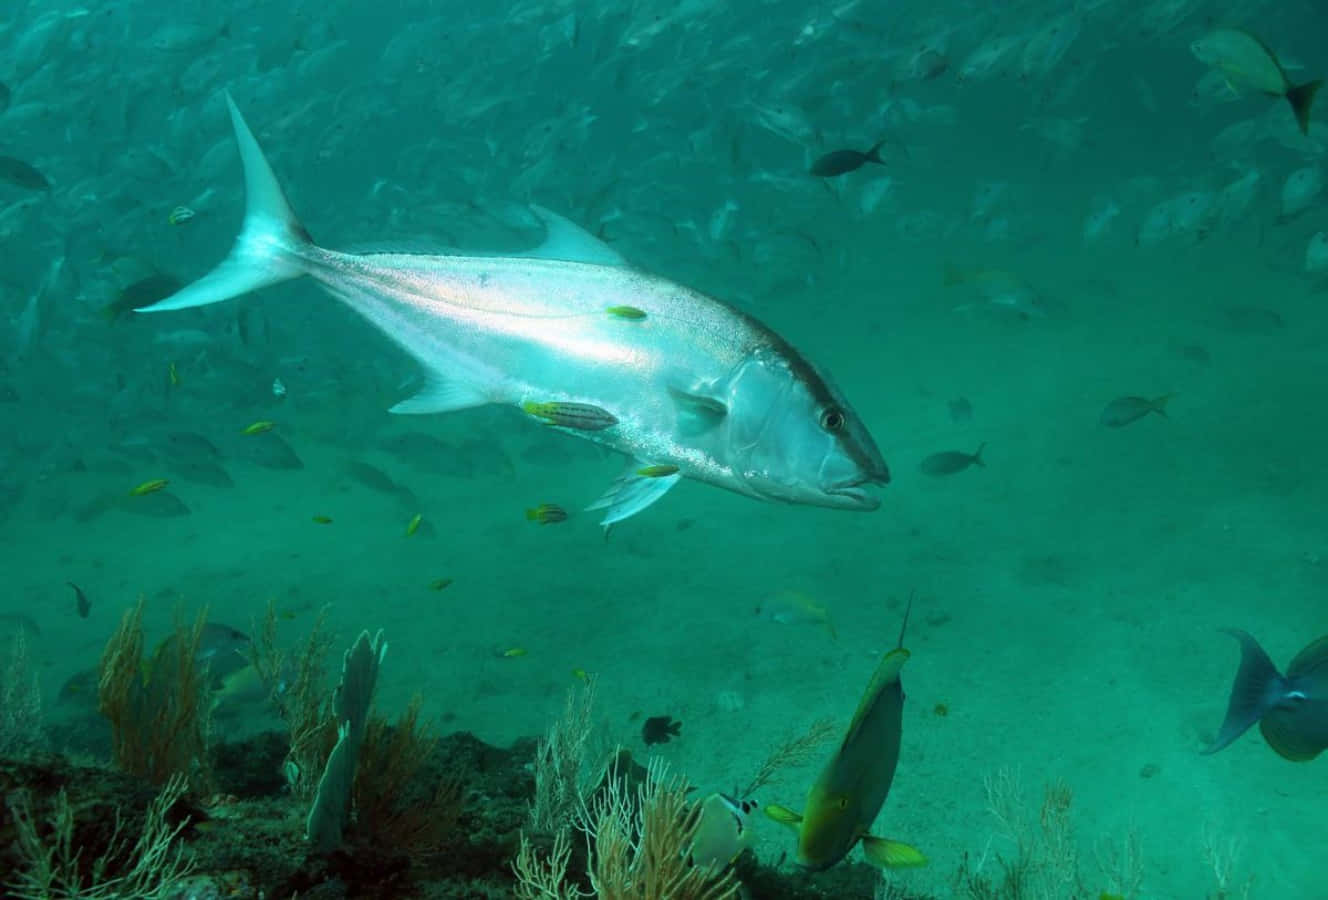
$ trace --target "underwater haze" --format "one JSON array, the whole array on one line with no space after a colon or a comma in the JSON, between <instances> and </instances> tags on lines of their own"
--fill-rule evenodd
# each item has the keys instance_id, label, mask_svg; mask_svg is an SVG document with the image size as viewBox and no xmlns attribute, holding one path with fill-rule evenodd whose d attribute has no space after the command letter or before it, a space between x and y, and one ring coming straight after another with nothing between
<instances>
[{"instance_id":1,"label":"underwater haze","mask_svg":"<svg viewBox=\"0 0 1328 900\"><path fill-rule=\"evenodd\" d=\"M880 658L895 647L910 599L899 771L873 830L919 847L931 864L889 876L904 889L953 897L955 870L1016 851L991 813L984 783L1017 775L1033 797L1058 779L1073 788L1076 841L1093 898L1111 887L1093 862L1136 847L1142 874L1121 896L1322 898L1328 762L1286 760L1255 729L1213 756L1242 647L1219 629L1250 631L1281 670L1328 627L1328 417L1328 97L1301 88L1328 74L1328 10L1308 0L943 0L512 2L63 3L11 0L0 17L0 627L28 635L51 718L70 714L61 685L96 666L107 637L140 595L154 641L181 612L250 632L272 602L284 641L297 642L324 609L339 654L362 629L382 629L391 648L378 683L378 706L399 711L418 693L427 717L499 745L544 732L579 679L594 675L607 740L666 760L706 794L743 785L775 745L827 715L846 728ZM246 215L245 183L226 94L247 121L307 234L327 250L494 258L494 267L529 265L563 217L583 229L578 250L628 285L644 272L713 297L787 341L793 378L827 390L868 436L833 436L866 471L873 442L890 474L863 485L876 510L745 497L661 457L620 453L607 436L639 413L613 371L601 375L623 403L567 406L555 365L541 368L548 396L485 393L449 412L401 416L389 408L461 374L451 356L426 357L399 334L323 271L210 306L141 314L210 271L229 253ZM720 403L702 372L658 388L678 404L678 444L745 413L739 393ZM655 495L606 530L592 504L623 476ZM800 807L817 765L785 773L756 799ZM795 838L763 817L752 822L756 855L774 865ZM645 336L654 310L627 291L604 316ZM683 723L667 743L643 744L642 723L662 714ZM229 715L235 734L272 725L257 703ZM1328 684L1287 688L1287 703L1328 701ZM518 362L479 355L505 379ZM665 347L661 367L691 365ZM569 284L549 268L549 297Z\"/></svg>"}]
</instances>

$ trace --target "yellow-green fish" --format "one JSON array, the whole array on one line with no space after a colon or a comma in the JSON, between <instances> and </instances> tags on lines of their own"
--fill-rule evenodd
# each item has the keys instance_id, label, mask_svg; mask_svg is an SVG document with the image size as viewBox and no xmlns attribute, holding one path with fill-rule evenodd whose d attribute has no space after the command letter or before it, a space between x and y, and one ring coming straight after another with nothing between
<instances>
[{"instance_id":1,"label":"yellow-green fish","mask_svg":"<svg viewBox=\"0 0 1328 900\"><path fill-rule=\"evenodd\" d=\"M453 583L454 579L450 578L439 578L429 583L430 590L441 591L445 589Z\"/></svg>"},{"instance_id":2,"label":"yellow-green fish","mask_svg":"<svg viewBox=\"0 0 1328 900\"><path fill-rule=\"evenodd\" d=\"M568 517L567 512L561 507L555 504L545 503L526 510L526 516L527 520L543 525L558 523L565 521Z\"/></svg>"},{"instance_id":3,"label":"yellow-green fish","mask_svg":"<svg viewBox=\"0 0 1328 900\"><path fill-rule=\"evenodd\" d=\"M275 426L274 422L266 420L260 420L252 423L243 430L242 434L251 436L265 433L271 431Z\"/></svg>"},{"instance_id":4,"label":"yellow-green fish","mask_svg":"<svg viewBox=\"0 0 1328 900\"><path fill-rule=\"evenodd\" d=\"M330 524L334 521L332 518L325 515L312 515L312 521L317 524L325 525Z\"/></svg>"},{"instance_id":5,"label":"yellow-green fish","mask_svg":"<svg viewBox=\"0 0 1328 900\"><path fill-rule=\"evenodd\" d=\"M168 223L172 225L180 225L194 218L196 215L195 211L188 207L182 205L174 208L169 214L167 218Z\"/></svg>"},{"instance_id":6,"label":"yellow-green fish","mask_svg":"<svg viewBox=\"0 0 1328 900\"><path fill-rule=\"evenodd\" d=\"M901 645L909 614L906 610L898 646L884 656L865 691L842 743L810 791L802 814L775 804L764 808L769 818L798 830L797 860L802 866L817 871L827 869L843 859L859 841L869 862L888 867L924 866L926 859L917 849L897 841L871 835L869 831L887 797L894 776L900 752L904 695L899 672L911 654Z\"/></svg>"},{"instance_id":7,"label":"yellow-green fish","mask_svg":"<svg viewBox=\"0 0 1328 900\"><path fill-rule=\"evenodd\" d=\"M572 676L582 682L588 684L590 680L589 674L583 668L577 667L571 670Z\"/></svg>"},{"instance_id":8,"label":"yellow-green fish","mask_svg":"<svg viewBox=\"0 0 1328 900\"><path fill-rule=\"evenodd\" d=\"M499 655L504 658L513 658L522 657L527 654L527 649L520 647L511 647L500 651Z\"/></svg>"},{"instance_id":9,"label":"yellow-green fish","mask_svg":"<svg viewBox=\"0 0 1328 900\"><path fill-rule=\"evenodd\" d=\"M142 496L159 491L166 487L169 483L168 479L159 478L146 481L133 488L130 492L130 496Z\"/></svg>"},{"instance_id":10,"label":"yellow-green fish","mask_svg":"<svg viewBox=\"0 0 1328 900\"><path fill-rule=\"evenodd\" d=\"M405 531L406 536L413 536L418 530L422 522L422 513L417 513L409 521Z\"/></svg>"},{"instance_id":11,"label":"yellow-green fish","mask_svg":"<svg viewBox=\"0 0 1328 900\"><path fill-rule=\"evenodd\" d=\"M613 317L631 321L639 321L644 319L648 316L645 311L637 307L624 305L614 305L606 308L606 312Z\"/></svg>"},{"instance_id":12,"label":"yellow-green fish","mask_svg":"<svg viewBox=\"0 0 1328 900\"><path fill-rule=\"evenodd\" d=\"M1292 84L1275 53L1253 34L1238 28L1218 27L1191 43L1191 51L1196 58L1221 72L1231 86L1250 88L1270 96L1285 98L1291 107L1302 134L1308 134L1310 109L1316 94L1322 85L1322 78L1299 85Z\"/></svg>"},{"instance_id":13,"label":"yellow-green fish","mask_svg":"<svg viewBox=\"0 0 1328 900\"><path fill-rule=\"evenodd\" d=\"M784 590L777 593L757 606L756 614L764 619L786 625L800 625L804 624L823 625L833 640L837 640L837 633L830 611L824 603L799 591Z\"/></svg>"},{"instance_id":14,"label":"yellow-green fish","mask_svg":"<svg viewBox=\"0 0 1328 900\"><path fill-rule=\"evenodd\" d=\"M521 407L526 413L544 420L550 425L586 431L599 431L620 423L618 418L602 408L589 404L557 401L543 402L525 401Z\"/></svg>"},{"instance_id":15,"label":"yellow-green fish","mask_svg":"<svg viewBox=\"0 0 1328 900\"><path fill-rule=\"evenodd\" d=\"M168 370L169 382L172 387L178 387L180 384L180 380L175 362L169 362Z\"/></svg>"},{"instance_id":16,"label":"yellow-green fish","mask_svg":"<svg viewBox=\"0 0 1328 900\"><path fill-rule=\"evenodd\" d=\"M660 464L658 465L647 465L636 470L636 475L646 478L658 478L671 476L679 473L679 466L668 464Z\"/></svg>"}]
</instances>

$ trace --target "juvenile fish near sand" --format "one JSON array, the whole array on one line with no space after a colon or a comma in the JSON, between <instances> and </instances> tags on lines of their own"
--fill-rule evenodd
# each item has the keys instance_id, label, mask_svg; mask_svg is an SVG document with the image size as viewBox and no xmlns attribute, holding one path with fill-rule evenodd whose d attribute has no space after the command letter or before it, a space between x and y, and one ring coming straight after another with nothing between
<instances>
[{"instance_id":1,"label":"juvenile fish near sand","mask_svg":"<svg viewBox=\"0 0 1328 900\"><path fill-rule=\"evenodd\" d=\"M1100 416L1100 423L1106 427L1120 428L1130 424L1153 412L1166 419L1166 405L1173 395L1166 394L1152 399L1136 396L1127 396L1118 398L1110 402L1103 410Z\"/></svg>"},{"instance_id":2,"label":"juvenile fish near sand","mask_svg":"<svg viewBox=\"0 0 1328 900\"><path fill-rule=\"evenodd\" d=\"M986 444L982 443L972 454L959 451L946 451L933 454L925 458L920 465L920 469L924 474L935 477L942 477L960 472L974 466L982 467L986 466L981 456Z\"/></svg>"},{"instance_id":3,"label":"juvenile fish near sand","mask_svg":"<svg viewBox=\"0 0 1328 900\"><path fill-rule=\"evenodd\" d=\"M143 312L180 309L222 302L268 285L307 276L383 332L421 365L427 375L425 389L392 408L397 413L439 413L498 403L520 406L527 401L587 404L619 420L604 429L567 428L568 432L623 453L632 461L597 503L606 526L636 514L659 499L684 476L760 499L852 510L876 510L880 502L863 488L889 483L889 471L864 423L822 373L779 335L751 317L710 297L624 266L619 255L566 220L536 208L553 248L543 258L341 253L318 247L295 215L261 149L233 101L226 96L245 175L247 206L242 230L229 256L209 274ZM673 477L647 477L637 474L644 466L677 465ZM649 311L649 318L635 321L626 311Z\"/></svg>"}]
</instances>

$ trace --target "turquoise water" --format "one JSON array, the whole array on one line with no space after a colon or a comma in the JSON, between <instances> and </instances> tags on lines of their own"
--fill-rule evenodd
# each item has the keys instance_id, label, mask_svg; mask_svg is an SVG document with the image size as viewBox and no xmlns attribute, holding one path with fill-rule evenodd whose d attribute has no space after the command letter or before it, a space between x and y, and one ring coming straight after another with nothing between
<instances>
[{"instance_id":1,"label":"turquoise water","mask_svg":"<svg viewBox=\"0 0 1328 900\"><path fill-rule=\"evenodd\" d=\"M668 714L682 721L682 738L651 748L708 791L745 784L773 744L827 714L846 724L879 657L894 644L911 593L903 756L877 830L919 846L933 863L901 881L942 894L963 854L1008 851L985 804L983 777L1016 769L1033 799L1051 778L1068 782L1086 874L1101 842L1137 832L1145 867L1140 897L1215 896L1204 835L1243 845L1232 881L1265 898L1320 897L1325 763L1287 763L1254 732L1214 757L1198 755L1222 721L1238 649L1219 627L1249 629L1281 666L1324 631L1327 535L1322 457L1328 272L1306 252L1328 221L1323 194L1287 192L1294 171L1328 167L1328 106L1322 97L1303 135L1285 102L1249 91L1195 94L1207 70L1189 48L1215 22L1254 28L1297 83L1324 75L1323 16L1308 4L1156 2L1053 4L564 3L234 6L131 3L83 9L32 2L0 12L0 82L9 88L0 153L36 167L48 189L0 178L0 499L1 617L30 631L50 715L61 715L60 684L95 664L108 633L139 594L157 635L181 608L246 630L271 599L292 642L325 605L340 648L363 628L383 628L391 648L376 702L393 711L421 692L428 716L498 744L545 730L579 669L597 675L604 737L640 749L640 717ZM220 260L239 226L244 192L221 89L236 97L309 231L328 248L511 252L540 243L540 226L522 207L536 201L580 223L642 269L700 289L760 318L832 375L879 443L893 476L875 513L765 504L688 480L605 538L588 506L622 469L615 456L498 406L417 418L386 412L421 385L421 368L345 307L301 281L218 306L151 316L105 313L126 288L154 272L186 283ZM778 622L756 612L782 591L800 591L831 611L837 637L816 622ZM885 141L884 162L828 180L806 174L821 154ZM1115 397L1171 395L1165 414L1106 429L1098 416ZM983 467L933 479L918 469L930 453L983 446ZM816 767L787 772L759 799L798 805ZM756 852L771 861L791 845L785 833L760 822ZM1158 205L1195 191L1193 219L1171 217L1158 237ZM128 493L159 477L184 512ZM546 502L566 508L568 521L537 526L525 511ZM973 56L1005 36L1014 48L988 71ZM286 442L302 466L280 468L272 440ZM93 605L80 619L66 581L80 585ZM947 64L919 70L909 59L926 47ZM1105 229L1085 231L1090 217L1114 205ZM259 708L235 719L270 726Z\"/></svg>"}]
</instances>

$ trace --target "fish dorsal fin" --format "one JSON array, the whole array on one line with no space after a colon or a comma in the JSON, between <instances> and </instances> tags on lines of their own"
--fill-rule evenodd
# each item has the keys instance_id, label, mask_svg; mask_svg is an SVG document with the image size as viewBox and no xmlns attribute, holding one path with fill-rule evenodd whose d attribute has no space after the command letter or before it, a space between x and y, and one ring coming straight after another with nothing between
<instances>
[{"instance_id":1,"label":"fish dorsal fin","mask_svg":"<svg viewBox=\"0 0 1328 900\"><path fill-rule=\"evenodd\" d=\"M704 433L718 426L728 415L728 407L724 402L716 397L670 388L669 392L674 401L678 411L678 428L683 435L693 436Z\"/></svg>"},{"instance_id":2,"label":"fish dorsal fin","mask_svg":"<svg viewBox=\"0 0 1328 900\"><path fill-rule=\"evenodd\" d=\"M390 408L390 412L397 414L430 414L456 411L488 404L491 400L475 387L458 380L446 379L436 375L430 376L424 387L410 397L399 402Z\"/></svg>"},{"instance_id":3,"label":"fish dorsal fin","mask_svg":"<svg viewBox=\"0 0 1328 900\"><path fill-rule=\"evenodd\" d=\"M850 745L873 707L880 697L883 690L893 683L897 683L903 666L910 657L909 651L901 647L897 647L886 654L879 665L865 691L844 739L841 749Z\"/></svg>"},{"instance_id":4,"label":"fish dorsal fin","mask_svg":"<svg viewBox=\"0 0 1328 900\"><path fill-rule=\"evenodd\" d=\"M545 238L539 246L517 255L527 257L589 263L606 266L627 267L628 263L618 251L570 220L541 206L530 204L530 210L545 227Z\"/></svg>"},{"instance_id":5,"label":"fish dorsal fin","mask_svg":"<svg viewBox=\"0 0 1328 900\"><path fill-rule=\"evenodd\" d=\"M907 868L924 866L929 861L922 853L910 845L887 838L865 835L861 841L866 859L870 862L886 868Z\"/></svg>"},{"instance_id":6,"label":"fish dorsal fin","mask_svg":"<svg viewBox=\"0 0 1328 900\"><path fill-rule=\"evenodd\" d=\"M1287 679L1294 679L1305 676L1324 678L1325 687L1328 687L1328 635L1314 641L1297 654L1288 667L1287 674Z\"/></svg>"}]
</instances>

